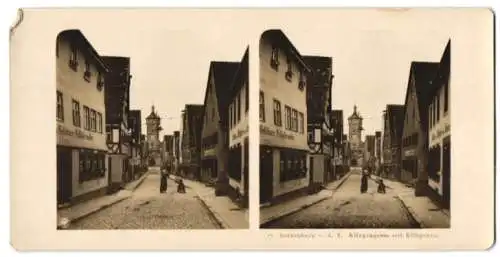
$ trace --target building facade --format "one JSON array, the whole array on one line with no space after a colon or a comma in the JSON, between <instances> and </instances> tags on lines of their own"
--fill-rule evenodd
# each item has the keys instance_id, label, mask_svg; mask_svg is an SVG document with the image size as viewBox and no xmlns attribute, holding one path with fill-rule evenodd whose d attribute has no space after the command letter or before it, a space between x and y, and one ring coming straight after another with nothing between
<instances>
[{"instance_id":1,"label":"building facade","mask_svg":"<svg viewBox=\"0 0 500 257\"><path fill-rule=\"evenodd\" d=\"M332 110L333 135L334 139L333 146L333 170L334 177L328 177L327 182L333 181L346 173L347 165L345 164L346 156L344 144L346 143L346 138L344 138L344 132L343 111L341 110Z\"/></svg>"},{"instance_id":2,"label":"building facade","mask_svg":"<svg viewBox=\"0 0 500 257\"><path fill-rule=\"evenodd\" d=\"M307 139L307 96L306 79L307 73L311 71L307 66L299 53L281 30L268 30L261 35L259 52L260 67L259 117L260 121L260 203L266 203L271 202L280 196L308 188L310 176L308 170L309 165L308 155L309 149Z\"/></svg>"},{"instance_id":3,"label":"building facade","mask_svg":"<svg viewBox=\"0 0 500 257\"><path fill-rule=\"evenodd\" d=\"M201 180L207 183L215 183L219 182L217 194L224 194L224 188L227 187L228 181L227 175L228 169L228 161L227 157L228 151L228 116L229 90L231 86L232 80L239 65L239 62L222 62L212 61L210 64L207 86L205 91L203 123L201 135L202 139L201 154Z\"/></svg>"},{"instance_id":4,"label":"building facade","mask_svg":"<svg viewBox=\"0 0 500 257\"><path fill-rule=\"evenodd\" d=\"M173 159L174 158L173 145L174 136L172 135L164 135L162 143L162 153L163 151L162 159L162 163L165 164L170 165L168 166L173 167L174 162Z\"/></svg>"},{"instance_id":5,"label":"building facade","mask_svg":"<svg viewBox=\"0 0 500 257\"><path fill-rule=\"evenodd\" d=\"M107 150L105 130L106 117L105 116L106 110L104 88L104 78L108 70L105 64L99 55L82 33L78 30L65 30L58 35L56 41L56 84L57 102L56 106L57 138L56 146L57 150L57 204L64 204L79 201L96 195L105 193L108 183L108 164L106 158Z\"/></svg>"},{"instance_id":6,"label":"building facade","mask_svg":"<svg viewBox=\"0 0 500 257\"><path fill-rule=\"evenodd\" d=\"M141 132L142 134L141 111L139 110L130 110L129 117L129 127L131 131L131 138L132 136L131 145L131 154L132 172L134 178L138 176L143 171L142 154L142 149Z\"/></svg>"},{"instance_id":7,"label":"building facade","mask_svg":"<svg viewBox=\"0 0 500 257\"><path fill-rule=\"evenodd\" d=\"M375 169L375 135L367 135L365 136L364 149L364 166L369 167L370 171L374 171Z\"/></svg>"},{"instance_id":8,"label":"building facade","mask_svg":"<svg viewBox=\"0 0 500 257\"><path fill-rule=\"evenodd\" d=\"M307 77L307 127L309 151L309 166L311 186L314 188L320 188L327 181L334 177L332 160L333 152L333 138L331 108L332 102L331 98L332 92L332 82L333 78L332 71L332 58L320 56L303 56L304 60L311 70Z\"/></svg>"},{"instance_id":9,"label":"building facade","mask_svg":"<svg viewBox=\"0 0 500 257\"><path fill-rule=\"evenodd\" d=\"M180 132L178 131L174 131L173 134L173 157L173 171L176 175L178 171L180 152Z\"/></svg>"},{"instance_id":10,"label":"building facade","mask_svg":"<svg viewBox=\"0 0 500 257\"><path fill-rule=\"evenodd\" d=\"M427 110L429 123L428 129L429 143L428 184L433 193L438 196L445 207L450 208L451 180L450 173L451 165L450 161L451 153L451 144L450 101L449 97L450 83L450 67L451 41L448 42L440 61L438 71L432 82L433 87L429 95L431 100Z\"/></svg>"},{"instance_id":11,"label":"building facade","mask_svg":"<svg viewBox=\"0 0 500 257\"><path fill-rule=\"evenodd\" d=\"M159 132L162 130L161 125L161 119L155 110L155 106L152 106L151 112L146 118L147 132L146 137L148 149L147 161L149 166L161 166L161 144L159 136Z\"/></svg>"},{"instance_id":12,"label":"building facade","mask_svg":"<svg viewBox=\"0 0 500 257\"><path fill-rule=\"evenodd\" d=\"M395 179L400 180L401 176L401 145L402 131L404 119L404 105L397 105L391 104L386 106L384 117L384 129L382 153L383 155L383 174L388 177Z\"/></svg>"},{"instance_id":13,"label":"building facade","mask_svg":"<svg viewBox=\"0 0 500 257\"><path fill-rule=\"evenodd\" d=\"M375 148L374 152L375 156L375 173L376 175L380 175L381 157L381 149L382 145L381 136L382 135L381 131L376 131L375 134Z\"/></svg>"},{"instance_id":14,"label":"building facade","mask_svg":"<svg viewBox=\"0 0 500 257\"><path fill-rule=\"evenodd\" d=\"M233 194L238 200L241 200L242 205L248 207L249 187L249 124L248 120L249 102L248 59L249 49L247 48L236 72L230 88L228 98L229 98L228 117L229 138L228 167L229 192Z\"/></svg>"},{"instance_id":15,"label":"building facade","mask_svg":"<svg viewBox=\"0 0 500 257\"><path fill-rule=\"evenodd\" d=\"M364 156L363 151L364 153L362 138L362 132L363 128L362 123L363 119L357 109L357 106L354 106L353 112L348 119L349 132L349 136L350 160L350 165L355 166L360 166L363 164Z\"/></svg>"},{"instance_id":16,"label":"building facade","mask_svg":"<svg viewBox=\"0 0 500 257\"><path fill-rule=\"evenodd\" d=\"M182 150L181 154L182 158L180 165L181 175L191 179L200 180L201 142L201 137L203 122L204 105L187 104L183 112L184 122L181 138Z\"/></svg>"},{"instance_id":17,"label":"building facade","mask_svg":"<svg viewBox=\"0 0 500 257\"><path fill-rule=\"evenodd\" d=\"M109 163L111 175L109 181L110 192L117 190L122 184L132 180L131 145L131 133L128 122L130 107L130 57L106 56L102 58L110 70L107 74L105 79L107 83L105 84L106 106L106 124L107 144L109 151L108 159Z\"/></svg>"},{"instance_id":18,"label":"building facade","mask_svg":"<svg viewBox=\"0 0 500 257\"><path fill-rule=\"evenodd\" d=\"M424 62L412 62L410 72L405 100L405 116L403 126L402 138L401 165L401 180L410 184L416 184L415 193L418 195L422 194L424 187L428 182L424 179L417 182L418 174L424 172L427 168L428 142L428 128L427 107L429 104L429 95L431 84L430 82L437 71L438 63Z\"/></svg>"}]
</instances>

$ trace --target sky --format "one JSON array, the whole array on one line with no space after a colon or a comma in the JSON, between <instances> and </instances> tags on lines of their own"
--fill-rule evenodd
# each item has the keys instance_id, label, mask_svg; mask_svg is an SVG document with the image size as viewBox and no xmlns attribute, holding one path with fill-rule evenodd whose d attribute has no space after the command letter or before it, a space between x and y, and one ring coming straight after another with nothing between
<instances>
[{"instance_id":1,"label":"sky","mask_svg":"<svg viewBox=\"0 0 500 257\"><path fill-rule=\"evenodd\" d=\"M185 104L203 104L210 61L240 61L249 42L245 37L228 37L235 29L228 20L230 16L211 17L212 26L203 29L185 24L171 23L176 20L172 17L171 21L160 13L155 12L146 19L138 13L130 11L105 15L114 17L104 17L110 22L102 23L90 23L80 28L82 32L88 39L101 56L111 55L126 56L131 57L131 74L130 101L131 109L140 109L142 118L142 134L146 133L146 124L145 119L151 112L152 104L160 117L163 130L160 135L171 134L180 128L181 121L180 116Z\"/></svg>"},{"instance_id":2,"label":"sky","mask_svg":"<svg viewBox=\"0 0 500 257\"><path fill-rule=\"evenodd\" d=\"M310 12L284 11L246 18L244 12L220 11L216 14L200 11L190 13L172 12L167 15L160 10L143 13L139 11L129 11L92 13L93 21L102 19L107 22L89 22L80 28L101 55L129 56L131 60L131 109L141 109L143 120L150 113L153 103L162 119L163 134L169 134L180 128L180 114L185 104L203 104L210 60L229 61L239 61L247 45L266 28L281 28L302 55L320 55L332 57L334 78L332 92L333 109L343 109L345 128L347 132L347 118L352 112L355 104L363 118L364 135L381 130L383 110L387 104L403 104L411 61L438 61L450 36L449 28L453 26L453 20L446 20L443 13L420 12L404 13L383 13L373 10L327 12L323 11ZM73 19L87 19L86 15L74 15ZM250 55L257 45L250 45Z\"/></svg>"},{"instance_id":3,"label":"sky","mask_svg":"<svg viewBox=\"0 0 500 257\"><path fill-rule=\"evenodd\" d=\"M285 30L286 34L302 55L318 55L329 56L333 57L332 71L334 78L332 85L332 109L343 109L344 121L344 133L348 133L348 124L347 119L353 112L354 104L363 118L363 141L365 135L374 133L382 130L382 114L387 104L404 104L411 61L424 61L439 62L448 39L447 35L426 34L406 33L400 31L382 30L354 30L333 36L328 40L310 40L311 37L322 38L313 31L308 31L308 37L300 36L305 32L293 30Z\"/></svg>"}]
</instances>

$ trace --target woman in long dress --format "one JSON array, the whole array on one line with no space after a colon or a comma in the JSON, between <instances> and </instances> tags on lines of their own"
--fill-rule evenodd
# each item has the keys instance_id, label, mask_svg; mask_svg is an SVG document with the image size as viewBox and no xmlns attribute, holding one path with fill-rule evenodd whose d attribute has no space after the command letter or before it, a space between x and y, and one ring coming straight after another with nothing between
<instances>
[{"instance_id":1,"label":"woman in long dress","mask_svg":"<svg viewBox=\"0 0 500 257\"><path fill-rule=\"evenodd\" d=\"M361 185L360 189L361 193L366 193L368 188L368 176L365 170L364 172L363 170L361 180Z\"/></svg>"}]
</instances>

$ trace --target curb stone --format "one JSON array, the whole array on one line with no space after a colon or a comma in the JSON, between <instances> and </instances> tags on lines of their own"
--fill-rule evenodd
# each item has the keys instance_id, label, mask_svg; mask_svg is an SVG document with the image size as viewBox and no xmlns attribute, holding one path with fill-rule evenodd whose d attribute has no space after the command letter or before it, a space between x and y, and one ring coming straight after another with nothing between
<instances>
[{"instance_id":1,"label":"curb stone","mask_svg":"<svg viewBox=\"0 0 500 257\"><path fill-rule=\"evenodd\" d=\"M285 213L284 214L280 214L267 219L267 220L260 223L260 226L261 228L270 223L278 219L286 217L296 213L307 208L324 201L330 198L332 196L326 196L307 204L305 204L296 208L291 209Z\"/></svg>"},{"instance_id":2,"label":"curb stone","mask_svg":"<svg viewBox=\"0 0 500 257\"><path fill-rule=\"evenodd\" d=\"M132 187L131 191L135 191L144 181L147 176L149 175L150 171L148 171L144 173L143 176L142 175L140 179L139 177L139 183L138 181L136 185Z\"/></svg>"},{"instance_id":3,"label":"curb stone","mask_svg":"<svg viewBox=\"0 0 500 257\"><path fill-rule=\"evenodd\" d=\"M406 204L400 196L401 195L398 195L394 197L399 200L402 205L404 209L406 209L408 213L414 221L418 224L419 228L426 228L422 220L418 218L418 217L411 207Z\"/></svg>"},{"instance_id":4,"label":"curb stone","mask_svg":"<svg viewBox=\"0 0 500 257\"><path fill-rule=\"evenodd\" d=\"M106 204L102 205L97 208L96 208L93 210L83 214L82 215L71 218L68 218L68 224L78 221L91 215L114 205L127 199L131 197L131 195L124 197ZM62 225L63 224L58 224L57 227L57 229L64 229Z\"/></svg>"},{"instance_id":5,"label":"curb stone","mask_svg":"<svg viewBox=\"0 0 500 257\"><path fill-rule=\"evenodd\" d=\"M228 229L229 227L228 225L222 218L212 207L207 204L205 199L200 196L201 195L197 194L197 197L203 205L208 211L209 213L212 217L222 229Z\"/></svg>"}]
</instances>

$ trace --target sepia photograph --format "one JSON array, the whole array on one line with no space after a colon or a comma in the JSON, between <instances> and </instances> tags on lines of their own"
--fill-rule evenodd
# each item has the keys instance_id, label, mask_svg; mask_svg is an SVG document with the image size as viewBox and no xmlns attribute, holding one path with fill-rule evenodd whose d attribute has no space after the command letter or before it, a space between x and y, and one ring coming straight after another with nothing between
<instances>
[{"instance_id":1,"label":"sepia photograph","mask_svg":"<svg viewBox=\"0 0 500 257\"><path fill-rule=\"evenodd\" d=\"M58 229L235 229L248 228L248 86L248 46L243 44L221 45L206 39L206 35L188 31L142 31L141 40L120 40L127 33L125 29L117 29L114 35L98 33L96 28L63 30L55 41L56 54L57 100L57 203ZM173 40L185 42L185 49L175 49ZM165 61L178 63L165 69ZM220 55L218 48L222 48L228 53Z\"/></svg>"},{"instance_id":2,"label":"sepia photograph","mask_svg":"<svg viewBox=\"0 0 500 257\"><path fill-rule=\"evenodd\" d=\"M287 33L286 29L272 29L264 32L260 40L260 95L259 99L260 129L260 223L262 228L450 228L450 197L451 171L450 158L451 134L449 94L450 82L451 39L444 34L435 35L423 44L414 44L426 35L421 35L405 38L396 31L354 32L348 36L327 40L322 45L332 44L327 48L319 48L313 34Z\"/></svg>"},{"instance_id":3,"label":"sepia photograph","mask_svg":"<svg viewBox=\"0 0 500 257\"><path fill-rule=\"evenodd\" d=\"M494 220L494 140L494 12L486 8L151 8L22 8L10 31L11 199L11 244L17 251L80 250L158 251L163 250L420 250L487 249L495 242Z\"/></svg>"}]
</instances>

